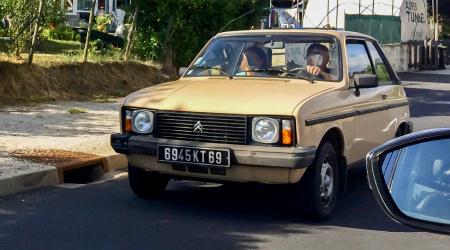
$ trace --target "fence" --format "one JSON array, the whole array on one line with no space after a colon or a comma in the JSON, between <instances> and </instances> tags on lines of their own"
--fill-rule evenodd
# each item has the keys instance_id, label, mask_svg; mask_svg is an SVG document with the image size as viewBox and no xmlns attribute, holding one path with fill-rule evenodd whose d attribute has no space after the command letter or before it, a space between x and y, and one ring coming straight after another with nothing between
<instances>
[{"instance_id":1,"label":"fence","mask_svg":"<svg viewBox=\"0 0 450 250\"><path fill-rule=\"evenodd\" d=\"M379 43L383 44L400 43L401 41L401 24L400 17L395 16L373 15L361 15L345 14L345 29L348 31L353 31L362 33L367 34L377 39Z\"/></svg>"}]
</instances>

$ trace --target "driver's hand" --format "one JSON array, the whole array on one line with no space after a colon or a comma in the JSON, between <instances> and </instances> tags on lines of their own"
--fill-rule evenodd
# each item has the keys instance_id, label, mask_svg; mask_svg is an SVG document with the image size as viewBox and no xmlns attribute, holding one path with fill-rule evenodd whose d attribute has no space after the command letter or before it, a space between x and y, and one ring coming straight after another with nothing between
<instances>
[{"instance_id":1,"label":"driver's hand","mask_svg":"<svg viewBox=\"0 0 450 250\"><path fill-rule=\"evenodd\" d=\"M320 67L316 66L307 65L306 68L306 70L309 74L314 75L319 75L321 71Z\"/></svg>"},{"instance_id":2,"label":"driver's hand","mask_svg":"<svg viewBox=\"0 0 450 250\"><path fill-rule=\"evenodd\" d=\"M248 62L247 56L246 56L244 52L243 56L240 66L241 70L245 72L249 71L251 70L249 65Z\"/></svg>"}]
</instances>

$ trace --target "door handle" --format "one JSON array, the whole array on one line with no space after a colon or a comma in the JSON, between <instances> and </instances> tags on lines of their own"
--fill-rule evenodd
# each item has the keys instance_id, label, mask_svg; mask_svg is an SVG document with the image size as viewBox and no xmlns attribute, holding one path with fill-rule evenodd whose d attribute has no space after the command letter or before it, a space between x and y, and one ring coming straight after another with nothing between
<instances>
[{"instance_id":1,"label":"door handle","mask_svg":"<svg viewBox=\"0 0 450 250\"><path fill-rule=\"evenodd\" d=\"M382 94L381 96L382 100L386 100L387 99L387 95L386 94Z\"/></svg>"}]
</instances>

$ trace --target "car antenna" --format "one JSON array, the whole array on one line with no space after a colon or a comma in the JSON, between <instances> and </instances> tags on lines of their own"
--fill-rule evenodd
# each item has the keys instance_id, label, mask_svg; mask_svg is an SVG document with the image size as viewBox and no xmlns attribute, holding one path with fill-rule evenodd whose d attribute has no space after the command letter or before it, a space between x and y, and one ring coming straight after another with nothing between
<instances>
[{"instance_id":1,"label":"car antenna","mask_svg":"<svg viewBox=\"0 0 450 250\"><path fill-rule=\"evenodd\" d=\"M254 9L251 10L233 19L227 23L220 29L218 33L222 32L226 27L235 21L245 16L254 12L256 10Z\"/></svg>"}]
</instances>

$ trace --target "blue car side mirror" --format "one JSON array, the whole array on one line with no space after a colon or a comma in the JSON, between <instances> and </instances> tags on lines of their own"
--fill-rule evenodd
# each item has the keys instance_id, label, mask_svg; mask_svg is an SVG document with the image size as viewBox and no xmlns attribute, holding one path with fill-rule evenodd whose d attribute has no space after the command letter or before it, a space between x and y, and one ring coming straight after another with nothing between
<instances>
[{"instance_id":1,"label":"blue car side mirror","mask_svg":"<svg viewBox=\"0 0 450 250\"><path fill-rule=\"evenodd\" d=\"M379 204L390 218L396 221L409 226L439 232L450 233L450 129L432 129L411 134L397 138L386 143L368 153L366 160L369 184Z\"/></svg>"}]
</instances>

